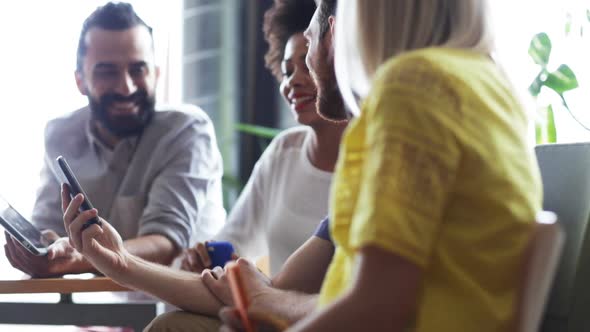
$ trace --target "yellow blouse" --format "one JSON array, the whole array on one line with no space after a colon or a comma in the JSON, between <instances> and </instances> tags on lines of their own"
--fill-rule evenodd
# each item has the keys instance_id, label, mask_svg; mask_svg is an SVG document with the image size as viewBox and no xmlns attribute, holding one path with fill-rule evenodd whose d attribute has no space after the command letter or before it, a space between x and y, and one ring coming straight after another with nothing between
<instances>
[{"instance_id":1,"label":"yellow blouse","mask_svg":"<svg viewBox=\"0 0 590 332\"><path fill-rule=\"evenodd\" d=\"M416 331L505 331L514 315L519 266L524 248L530 236L535 215L541 208L542 192L536 160L526 140L527 120L525 112L512 93L510 85L494 63L486 56L467 50L432 48L407 53L389 60L377 73L370 96L364 101L361 116L350 125L344 137L332 188L331 207L331 233L337 245L336 253L321 291L320 305L330 303L352 285L355 256L359 248L372 245L408 259L423 269L424 279L414 326Z\"/></svg>"}]
</instances>

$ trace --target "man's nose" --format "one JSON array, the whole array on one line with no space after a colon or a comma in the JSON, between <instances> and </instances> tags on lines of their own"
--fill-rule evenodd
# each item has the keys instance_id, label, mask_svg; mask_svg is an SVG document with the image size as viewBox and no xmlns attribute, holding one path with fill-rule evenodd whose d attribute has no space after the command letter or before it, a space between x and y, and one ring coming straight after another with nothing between
<instances>
[{"instance_id":1,"label":"man's nose","mask_svg":"<svg viewBox=\"0 0 590 332\"><path fill-rule=\"evenodd\" d=\"M119 80L118 85L116 88L116 92L122 95L127 96L133 94L136 90L137 92L137 85L129 73L125 72L121 77Z\"/></svg>"}]
</instances>

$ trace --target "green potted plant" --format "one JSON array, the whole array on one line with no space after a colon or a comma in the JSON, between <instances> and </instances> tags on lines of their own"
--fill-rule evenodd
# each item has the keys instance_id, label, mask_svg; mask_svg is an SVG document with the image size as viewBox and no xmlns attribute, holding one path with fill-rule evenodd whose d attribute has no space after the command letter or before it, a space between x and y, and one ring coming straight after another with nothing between
<instances>
[{"instance_id":1,"label":"green potted plant","mask_svg":"<svg viewBox=\"0 0 590 332\"><path fill-rule=\"evenodd\" d=\"M557 95L564 109L572 116L574 120L587 129L575 116L571 111L564 95L565 92L572 90L578 87L578 82L575 74L571 68L565 64L561 64L556 70L552 71L548 70L552 48L552 44L548 35L543 32L534 36L531 41L528 52L533 61L540 66L540 70L531 84L528 89L530 94L539 102L538 96L546 91ZM535 122L535 128L537 144L544 143L552 143L556 142L557 136L557 129L555 123L554 111L557 107L550 103L545 105L538 105L538 111L537 118ZM568 28L566 24L566 33Z\"/></svg>"}]
</instances>

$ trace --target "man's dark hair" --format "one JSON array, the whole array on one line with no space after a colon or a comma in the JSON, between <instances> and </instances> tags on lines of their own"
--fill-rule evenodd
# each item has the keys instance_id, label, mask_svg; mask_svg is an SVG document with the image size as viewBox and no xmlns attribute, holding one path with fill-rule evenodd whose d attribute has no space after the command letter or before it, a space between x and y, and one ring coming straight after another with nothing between
<instances>
[{"instance_id":1,"label":"man's dark hair","mask_svg":"<svg viewBox=\"0 0 590 332\"><path fill-rule=\"evenodd\" d=\"M264 24L263 28L266 40L269 44L269 48L265 56L266 65L276 77L279 82L282 78L281 65L284 55L284 49L290 37L297 33L302 32L307 28L315 11L316 7L314 0L275 0L273 6L264 14Z\"/></svg>"},{"instance_id":2,"label":"man's dark hair","mask_svg":"<svg viewBox=\"0 0 590 332\"><path fill-rule=\"evenodd\" d=\"M152 37L152 28L145 23L135 12L131 4L120 2L110 2L99 7L84 21L79 39L77 53L77 71L82 72L83 66L83 59L87 52L87 46L85 42L86 35L90 29L95 27L107 30L126 30L141 25L145 26Z\"/></svg>"},{"instance_id":3,"label":"man's dark hair","mask_svg":"<svg viewBox=\"0 0 590 332\"><path fill-rule=\"evenodd\" d=\"M329 17L336 15L337 0L320 0L319 4L318 13L318 20L320 27L320 36L323 38L326 33L330 30Z\"/></svg>"}]
</instances>

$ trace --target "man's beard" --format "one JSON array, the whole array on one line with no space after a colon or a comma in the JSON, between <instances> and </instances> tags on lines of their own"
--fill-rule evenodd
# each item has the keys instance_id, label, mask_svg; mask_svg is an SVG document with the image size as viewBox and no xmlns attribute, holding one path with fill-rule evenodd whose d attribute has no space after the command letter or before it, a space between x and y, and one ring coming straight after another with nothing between
<instances>
[{"instance_id":1,"label":"man's beard","mask_svg":"<svg viewBox=\"0 0 590 332\"><path fill-rule=\"evenodd\" d=\"M347 121L349 118L344 106L344 101L339 88L335 74L333 57L329 55L327 50L322 47L318 53L318 60L321 59L320 61L316 62L318 70L309 70L317 88L316 108L319 115L323 118L330 121L337 122Z\"/></svg>"},{"instance_id":2,"label":"man's beard","mask_svg":"<svg viewBox=\"0 0 590 332\"><path fill-rule=\"evenodd\" d=\"M97 100L89 95L89 104L93 119L97 120L110 132L116 136L121 138L139 135L152 119L155 112L155 96L149 96L145 90L139 90L129 96L125 96L115 93L107 93L103 95ZM139 110L137 114L119 115L111 115L108 111L115 102L131 102L137 106Z\"/></svg>"}]
</instances>

